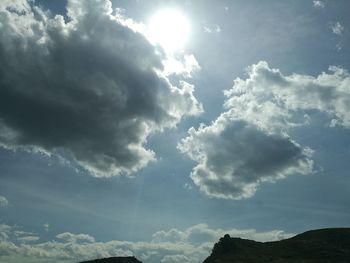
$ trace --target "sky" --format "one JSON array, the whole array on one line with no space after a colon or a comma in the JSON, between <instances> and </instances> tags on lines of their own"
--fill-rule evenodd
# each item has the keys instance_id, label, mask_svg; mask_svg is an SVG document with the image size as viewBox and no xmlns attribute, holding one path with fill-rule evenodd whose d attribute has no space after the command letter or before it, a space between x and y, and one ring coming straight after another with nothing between
<instances>
[{"instance_id":1,"label":"sky","mask_svg":"<svg viewBox=\"0 0 350 263\"><path fill-rule=\"evenodd\" d=\"M0 262L40 262L65 263L104 257L134 255L144 263L201 263L210 253L213 245L223 234L260 241L277 241L311 229L334 227L350 227L350 162L350 33L349 0L321 1L236 0L232 1L90 0L1 0L0 8Z\"/></svg>"}]
</instances>

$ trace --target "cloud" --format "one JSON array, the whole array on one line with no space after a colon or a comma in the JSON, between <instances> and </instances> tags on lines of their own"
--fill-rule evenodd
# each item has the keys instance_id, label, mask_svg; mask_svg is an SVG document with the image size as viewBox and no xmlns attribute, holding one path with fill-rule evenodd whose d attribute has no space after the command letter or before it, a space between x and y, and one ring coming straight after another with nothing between
<instances>
[{"instance_id":1,"label":"cloud","mask_svg":"<svg viewBox=\"0 0 350 263\"><path fill-rule=\"evenodd\" d=\"M74 234L67 232L63 233L62 233L56 236L56 238L60 239L66 242L73 243L91 243L95 242L95 240L92 236L84 234Z\"/></svg>"},{"instance_id":2,"label":"cloud","mask_svg":"<svg viewBox=\"0 0 350 263\"><path fill-rule=\"evenodd\" d=\"M16 237L21 236L26 236L30 235L28 236L36 235L35 233L31 232L24 231L20 230L16 230L15 229L14 234Z\"/></svg>"},{"instance_id":3,"label":"cloud","mask_svg":"<svg viewBox=\"0 0 350 263\"><path fill-rule=\"evenodd\" d=\"M220 26L219 25L216 25L212 26L204 26L204 32L209 33L220 33L222 30Z\"/></svg>"},{"instance_id":4,"label":"cloud","mask_svg":"<svg viewBox=\"0 0 350 263\"><path fill-rule=\"evenodd\" d=\"M36 233L19 230L15 230L15 228L11 227L7 230L11 230L11 231L7 233L10 233L16 242L22 243L35 242L39 240L40 238Z\"/></svg>"},{"instance_id":5,"label":"cloud","mask_svg":"<svg viewBox=\"0 0 350 263\"><path fill-rule=\"evenodd\" d=\"M341 36L343 32L344 28L340 23L341 22L337 22L333 24L331 28L333 33L339 36Z\"/></svg>"},{"instance_id":6,"label":"cloud","mask_svg":"<svg viewBox=\"0 0 350 263\"><path fill-rule=\"evenodd\" d=\"M325 5L323 1L318 1L314 0L313 2L313 6L316 8L325 8Z\"/></svg>"},{"instance_id":7,"label":"cloud","mask_svg":"<svg viewBox=\"0 0 350 263\"><path fill-rule=\"evenodd\" d=\"M187 155L193 160L197 162L191 173L191 177L195 185L199 186L200 190L212 197L235 199L247 198L253 196L260 184L264 182L272 182L296 173L307 174L311 172L313 164L311 158L312 152L309 148L301 146L287 135L287 131L293 124L289 121L290 115L289 109L281 105L272 92L275 85L285 86L286 81L278 71L269 68L266 62L261 62L248 68L248 80L236 79L233 88L224 92L227 98L225 105L227 111L223 113L210 125L201 125L197 130L192 127L188 132L188 137L182 139L178 146L179 150Z\"/></svg>"},{"instance_id":8,"label":"cloud","mask_svg":"<svg viewBox=\"0 0 350 263\"><path fill-rule=\"evenodd\" d=\"M307 116L308 111L317 111L324 114L330 118L330 126L339 125L350 128L350 92L348 88L350 84L350 75L346 70L332 65L329 69L330 73L323 73L316 77L296 74L285 76L277 69L271 69L266 62L260 62L248 68L248 78L244 80L237 78L234 82L234 86L225 92L226 98L225 106L226 110L210 125L202 125L197 129L192 127L188 132L188 136L182 140L178 145L179 150L187 155L198 164L193 168L191 175L193 181L205 194L214 197L237 199L250 197L254 194L261 183L282 179L290 175L311 173L313 169L312 150L307 147L303 147L290 137L289 131L296 127L300 127L309 123L310 119L300 120L300 116Z\"/></svg>"},{"instance_id":9,"label":"cloud","mask_svg":"<svg viewBox=\"0 0 350 263\"><path fill-rule=\"evenodd\" d=\"M148 242L134 242L113 240L108 242L98 242L92 237L86 234L73 234L68 232L57 235L57 240L53 240L40 243L14 243L10 238L13 234L14 228L6 225L0 225L0 233L5 230L9 236L0 243L0 260L6 259L6 262L46 262L64 263L62 262L73 262L97 258L115 256L128 256L133 255L146 263L150 262L154 263L197 262L202 262L210 253L213 246L224 234L228 233L232 236L267 241L273 241L293 236L295 234L289 234L279 230L264 232L258 232L253 229L242 230L234 229L211 229L207 224L198 224L183 230L180 230L175 228L168 231L160 231L154 234L152 240ZM87 236L90 242L81 242L78 240L86 240ZM162 235L167 238L159 239Z\"/></svg>"},{"instance_id":10,"label":"cloud","mask_svg":"<svg viewBox=\"0 0 350 263\"><path fill-rule=\"evenodd\" d=\"M342 26L340 22L335 22L337 23L333 23L331 27L332 32L339 37L338 41L336 45L336 50L339 52L343 47L343 43L342 38L344 29L345 29L343 25Z\"/></svg>"},{"instance_id":11,"label":"cloud","mask_svg":"<svg viewBox=\"0 0 350 263\"><path fill-rule=\"evenodd\" d=\"M3 241L8 239L9 237L10 232L11 234L12 228L8 225L4 224L0 224L0 241Z\"/></svg>"},{"instance_id":12,"label":"cloud","mask_svg":"<svg viewBox=\"0 0 350 263\"><path fill-rule=\"evenodd\" d=\"M18 237L18 241L25 243L30 242L34 242L39 240L40 238L37 236L20 236L22 237Z\"/></svg>"},{"instance_id":13,"label":"cloud","mask_svg":"<svg viewBox=\"0 0 350 263\"><path fill-rule=\"evenodd\" d=\"M6 197L0 195L0 207L6 207L10 204L9 203Z\"/></svg>"},{"instance_id":14,"label":"cloud","mask_svg":"<svg viewBox=\"0 0 350 263\"><path fill-rule=\"evenodd\" d=\"M30 1L0 1L0 56L1 60L0 71L0 145L9 149L30 149L47 153L62 154L71 158L95 176L107 176L133 173L155 159L155 152L145 147L149 135L174 127L186 115L195 115L203 110L193 94L193 86L184 82L174 87L163 72L166 55L157 47L152 46L140 30L137 24L113 10L110 0L91 0L83 1L69 0L67 4L67 21L63 16L57 15L53 17Z\"/></svg>"},{"instance_id":15,"label":"cloud","mask_svg":"<svg viewBox=\"0 0 350 263\"><path fill-rule=\"evenodd\" d=\"M258 186L261 182L272 181L284 178L289 175L297 173L306 174L311 171L312 163L309 159L310 155L309 151L303 148L287 136L276 134L270 134L262 129L243 120L234 118L229 114L222 114L211 126L203 126L196 130L193 128L189 130L189 136L181 141L179 145L180 150L198 163L191 173L191 177L194 183L204 192L209 196L223 198L238 199L251 197L256 191Z\"/></svg>"},{"instance_id":16,"label":"cloud","mask_svg":"<svg viewBox=\"0 0 350 263\"><path fill-rule=\"evenodd\" d=\"M349 88L350 82L350 75L348 71L339 67L333 66L329 66L329 73L323 72L316 77L305 75L293 74L285 77L279 70L269 68L266 62L260 62L252 68L256 82L252 85L255 88L249 92L254 93L256 97L262 97L264 92L268 94L267 96L273 97L276 105L279 104L275 110L286 111L285 115L287 119L283 121L289 126L293 126L293 123L288 122L288 118L292 119L296 112L300 112L317 111L326 115L331 119L329 125L333 126L335 123L346 128L350 128L350 92ZM231 98L229 104L232 105L239 99L239 95Z\"/></svg>"},{"instance_id":17,"label":"cloud","mask_svg":"<svg viewBox=\"0 0 350 263\"><path fill-rule=\"evenodd\" d=\"M166 76L171 75L180 75L184 77L185 78L191 78L193 73L194 73L200 70L200 66L197 61L193 55L180 54L176 54L172 56L168 56L167 59L163 61L164 67L164 71L163 71Z\"/></svg>"},{"instance_id":18,"label":"cloud","mask_svg":"<svg viewBox=\"0 0 350 263\"><path fill-rule=\"evenodd\" d=\"M45 232L49 232L50 225L46 223L47 224L43 224L43 227Z\"/></svg>"}]
</instances>

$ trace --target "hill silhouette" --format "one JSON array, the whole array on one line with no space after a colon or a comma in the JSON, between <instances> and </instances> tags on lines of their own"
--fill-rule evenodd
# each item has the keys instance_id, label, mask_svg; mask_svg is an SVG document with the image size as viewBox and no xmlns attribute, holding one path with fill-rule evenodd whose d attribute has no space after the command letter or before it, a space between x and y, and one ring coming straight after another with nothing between
<instances>
[{"instance_id":1,"label":"hill silhouette","mask_svg":"<svg viewBox=\"0 0 350 263\"><path fill-rule=\"evenodd\" d=\"M266 262L273 263L335 263L346 263L350 262L350 228L334 228L330 229L322 229L309 231L288 239L272 242L259 242L238 238L233 238L227 235L220 239L214 246L211 255L202 263L250 263L254 262L262 263Z\"/></svg>"},{"instance_id":2,"label":"hill silhouette","mask_svg":"<svg viewBox=\"0 0 350 263\"><path fill-rule=\"evenodd\" d=\"M80 262L83 263L142 263L142 262L138 260L134 257L112 257L108 258L100 259L95 259L95 260Z\"/></svg>"}]
</instances>

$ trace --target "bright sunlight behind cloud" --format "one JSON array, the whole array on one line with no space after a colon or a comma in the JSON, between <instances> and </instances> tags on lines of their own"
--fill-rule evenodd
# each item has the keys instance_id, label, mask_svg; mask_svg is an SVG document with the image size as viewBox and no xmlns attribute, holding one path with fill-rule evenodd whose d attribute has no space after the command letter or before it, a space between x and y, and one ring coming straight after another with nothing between
<instances>
[{"instance_id":1,"label":"bright sunlight behind cloud","mask_svg":"<svg viewBox=\"0 0 350 263\"><path fill-rule=\"evenodd\" d=\"M186 43L189 37L190 31L190 24L188 20L179 10L173 9L164 9L155 13L151 18L148 26L150 39L156 43L160 44L165 50L171 53L176 51L182 49Z\"/></svg>"}]
</instances>

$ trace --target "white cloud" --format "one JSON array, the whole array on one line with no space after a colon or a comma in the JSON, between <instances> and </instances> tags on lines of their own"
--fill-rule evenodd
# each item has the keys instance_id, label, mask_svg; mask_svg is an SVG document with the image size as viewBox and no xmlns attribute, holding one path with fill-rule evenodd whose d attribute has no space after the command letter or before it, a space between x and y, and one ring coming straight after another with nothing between
<instances>
[{"instance_id":1,"label":"white cloud","mask_svg":"<svg viewBox=\"0 0 350 263\"><path fill-rule=\"evenodd\" d=\"M331 27L332 32L339 37L338 41L336 45L336 49L338 52L342 50L343 46L343 42L342 38L344 29L345 29L343 25L339 22L335 22Z\"/></svg>"},{"instance_id":2,"label":"white cloud","mask_svg":"<svg viewBox=\"0 0 350 263\"><path fill-rule=\"evenodd\" d=\"M204 32L209 33L213 32L212 31L212 29L206 26L202 29L204 29Z\"/></svg>"},{"instance_id":3,"label":"white cloud","mask_svg":"<svg viewBox=\"0 0 350 263\"><path fill-rule=\"evenodd\" d=\"M220 26L219 25L216 25L212 26L204 26L204 32L209 33L220 33L222 30Z\"/></svg>"},{"instance_id":4,"label":"white cloud","mask_svg":"<svg viewBox=\"0 0 350 263\"><path fill-rule=\"evenodd\" d=\"M0 241L3 241L8 239L9 237L10 232L11 234L12 228L8 225L4 224L0 224Z\"/></svg>"},{"instance_id":5,"label":"white cloud","mask_svg":"<svg viewBox=\"0 0 350 263\"><path fill-rule=\"evenodd\" d=\"M262 81L260 85L256 87L262 92L269 90L276 100L283 104L283 109L289 110L290 118L295 111L302 111L315 110L325 114L334 121L335 120L340 125L350 129L350 75L348 71L339 67L333 66L329 66L329 73L323 72L316 77L305 75L293 74L289 76L282 75L278 70L270 69L267 64L264 65L260 63L258 74Z\"/></svg>"},{"instance_id":6,"label":"white cloud","mask_svg":"<svg viewBox=\"0 0 350 263\"><path fill-rule=\"evenodd\" d=\"M329 116L331 125L340 125L350 128L350 74L345 70L334 66L329 68L330 73L323 73L316 77L296 74L285 76L277 69L271 69L266 62L261 62L248 68L248 78L244 80L237 78L234 82L234 87L224 92L227 98L225 103L226 111L219 116L211 125L201 125L198 129L190 128L188 136L179 143L178 148L198 164L193 169L191 175L193 182L207 195L215 197L236 199L252 197L261 183L281 179L294 174L307 174L312 172L313 163L311 159L312 150L307 147L303 147L290 137L289 133L290 129L311 123L306 112L312 110L321 112ZM304 121L296 121L297 116L306 116Z\"/></svg>"},{"instance_id":7,"label":"white cloud","mask_svg":"<svg viewBox=\"0 0 350 263\"><path fill-rule=\"evenodd\" d=\"M176 55L169 56L163 61L164 69L163 73L167 76L174 75L180 75L185 78L191 78L193 73L197 72L200 70L200 66L198 62L194 56L193 55L179 54L174 54Z\"/></svg>"},{"instance_id":8,"label":"white cloud","mask_svg":"<svg viewBox=\"0 0 350 263\"><path fill-rule=\"evenodd\" d=\"M339 36L341 36L343 32L344 28L344 26L342 26L340 22L337 22L333 24L331 28L333 33Z\"/></svg>"},{"instance_id":9,"label":"white cloud","mask_svg":"<svg viewBox=\"0 0 350 263\"><path fill-rule=\"evenodd\" d=\"M74 234L67 232L57 235L56 238L57 238L66 242L71 243L94 243L95 241L95 240L92 236L84 234Z\"/></svg>"},{"instance_id":10,"label":"white cloud","mask_svg":"<svg viewBox=\"0 0 350 263\"><path fill-rule=\"evenodd\" d=\"M6 197L0 195L0 207L5 207L9 205L9 203Z\"/></svg>"},{"instance_id":11,"label":"white cloud","mask_svg":"<svg viewBox=\"0 0 350 263\"><path fill-rule=\"evenodd\" d=\"M325 5L323 1L318 1L314 0L313 2L313 6L316 8L325 8Z\"/></svg>"},{"instance_id":12,"label":"white cloud","mask_svg":"<svg viewBox=\"0 0 350 263\"><path fill-rule=\"evenodd\" d=\"M224 234L228 233L232 236L237 237L248 238L263 241L273 241L293 236L294 235L277 230L266 232L258 232L253 229L242 230L234 229L211 229L205 224L199 224L183 230L173 229L166 231L160 231L154 234L151 242L134 242L113 240L108 242L97 242L90 235L84 234L73 234L68 232L57 235L58 240L54 240L40 243L13 243L9 237L13 235L13 228L6 225L0 225L0 233L6 231L8 237L3 240L0 244L0 260L23 262L53 262L58 263L79 261L104 257L117 256L134 256L146 263L151 263L202 262L210 253L213 246ZM88 242L80 242L83 240Z\"/></svg>"},{"instance_id":13,"label":"white cloud","mask_svg":"<svg viewBox=\"0 0 350 263\"><path fill-rule=\"evenodd\" d=\"M16 230L13 232L16 237L21 236L28 236L35 235L35 233L31 232L24 231L20 230Z\"/></svg>"},{"instance_id":14,"label":"white cloud","mask_svg":"<svg viewBox=\"0 0 350 263\"><path fill-rule=\"evenodd\" d=\"M40 238L37 236L20 236L22 237L18 237L17 240L24 243L33 242L35 242L39 240Z\"/></svg>"},{"instance_id":15,"label":"white cloud","mask_svg":"<svg viewBox=\"0 0 350 263\"><path fill-rule=\"evenodd\" d=\"M59 15L52 17L36 6L34 1L17 0L0 2L0 54L1 58L0 73L2 77L0 81L0 145L6 148L34 149L49 154L62 152L95 176L108 176L133 173L155 160L155 153L145 146L149 135L174 127L186 115L197 115L203 110L193 94L193 86L188 84L173 86L168 77L172 72L164 73L164 62L167 58L163 51L151 44L143 34L142 26L125 17L118 11L114 12L110 0L88 0L84 1L68 0L67 7L67 19ZM199 68L194 56L184 56L177 69L183 75L190 76L192 71Z\"/></svg>"}]
</instances>

